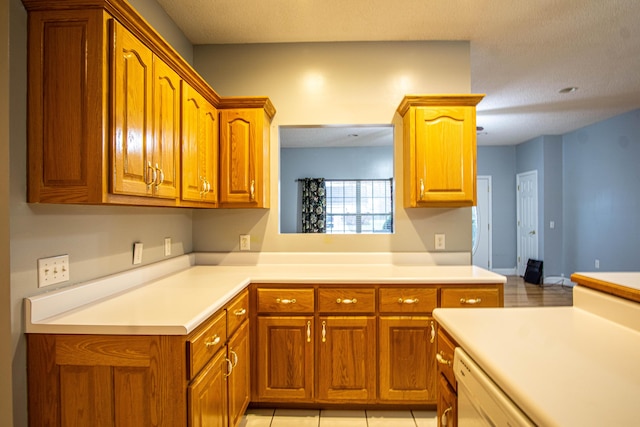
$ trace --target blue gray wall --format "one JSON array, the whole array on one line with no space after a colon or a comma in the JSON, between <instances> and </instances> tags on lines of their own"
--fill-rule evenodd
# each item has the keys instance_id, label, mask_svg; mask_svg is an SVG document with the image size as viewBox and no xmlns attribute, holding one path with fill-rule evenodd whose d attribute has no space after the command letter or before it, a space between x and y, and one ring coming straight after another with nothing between
<instances>
[{"instance_id":1,"label":"blue gray wall","mask_svg":"<svg viewBox=\"0 0 640 427\"><path fill-rule=\"evenodd\" d=\"M564 195L563 202L565 261L565 272L594 270L595 259L600 259L600 271L619 270L623 271L640 270L640 109L564 135L563 140L563 163Z\"/></svg>"},{"instance_id":2,"label":"blue gray wall","mask_svg":"<svg viewBox=\"0 0 640 427\"><path fill-rule=\"evenodd\" d=\"M480 146L477 151L477 161L478 175L491 175L492 181L492 269L512 269L516 264L516 216L515 211L516 201L515 184L516 146Z\"/></svg>"},{"instance_id":3,"label":"blue gray wall","mask_svg":"<svg viewBox=\"0 0 640 427\"><path fill-rule=\"evenodd\" d=\"M354 147L332 148L280 148L280 214L281 218L280 227L282 233L294 233L299 231L299 195L297 178L320 177L330 179L388 179L393 177L393 145L385 147Z\"/></svg>"},{"instance_id":4,"label":"blue gray wall","mask_svg":"<svg viewBox=\"0 0 640 427\"><path fill-rule=\"evenodd\" d=\"M516 205L515 174L537 169L539 197L539 258L544 260L544 276L568 276L577 271L596 271L595 260L600 260L600 271L636 271L640 269L640 150L640 110L635 110L561 136L543 136L515 146L478 146L478 175L492 175L493 193L492 207L493 215L493 251L492 264L494 269L513 269L516 265ZM549 227L553 220L554 228Z\"/></svg>"}]
</instances>

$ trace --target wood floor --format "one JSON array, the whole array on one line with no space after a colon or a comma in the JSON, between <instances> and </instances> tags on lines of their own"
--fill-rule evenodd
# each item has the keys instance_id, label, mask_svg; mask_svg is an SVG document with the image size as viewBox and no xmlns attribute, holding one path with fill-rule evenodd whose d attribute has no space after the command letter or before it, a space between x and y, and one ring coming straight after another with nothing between
<instances>
[{"instance_id":1,"label":"wood floor","mask_svg":"<svg viewBox=\"0 0 640 427\"><path fill-rule=\"evenodd\" d=\"M564 285L559 282L555 284L535 285L524 282L523 278L519 276L507 276L507 281L504 287L504 307L511 307L563 306L569 306L573 305L572 291L574 289L568 285Z\"/></svg>"}]
</instances>

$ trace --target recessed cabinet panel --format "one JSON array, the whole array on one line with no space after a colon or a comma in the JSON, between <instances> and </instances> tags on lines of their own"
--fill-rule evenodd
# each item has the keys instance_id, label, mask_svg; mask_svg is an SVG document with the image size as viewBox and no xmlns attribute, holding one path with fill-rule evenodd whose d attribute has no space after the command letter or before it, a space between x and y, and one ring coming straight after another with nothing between
<instances>
[{"instance_id":1,"label":"recessed cabinet panel","mask_svg":"<svg viewBox=\"0 0 640 427\"><path fill-rule=\"evenodd\" d=\"M153 147L152 116L152 88L153 54L147 47L121 25L114 23L115 48L113 58L113 90L114 144L113 157L114 179L112 192L117 194L142 195L151 194L153 185L157 176L150 157Z\"/></svg>"},{"instance_id":2,"label":"recessed cabinet panel","mask_svg":"<svg viewBox=\"0 0 640 427\"><path fill-rule=\"evenodd\" d=\"M154 89L153 120L154 134L151 164L157 175L153 186L155 196L174 199L178 196L180 164L179 162L180 150L181 102L181 79L172 69L158 58L154 56Z\"/></svg>"},{"instance_id":3,"label":"recessed cabinet panel","mask_svg":"<svg viewBox=\"0 0 640 427\"><path fill-rule=\"evenodd\" d=\"M187 84L183 82L182 94L183 98L182 107L182 200L186 201L204 203L210 205L215 205L218 198L218 114L216 109L201 95Z\"/></svg>"},{"instance_id":4,"label":"recessed cabinet panel","mask_svg":"<svg viewBox=\"0 0 640 427\"><path fill-rule=\"evenodd\" d=\"M220 108L220 206L225 207L269 208L269 152L270 126L271 118L275 111L268 100L264 99L253 103L260 107L252 108ZM240 106L246 100L239 99Z\"/></svg>"},{"instance_id":5,"label":"recessed cabinet panel","mask_svg":"<svg viewBox=\"0 0 640 427\"><path fill-rule=\"evenodd\" d=\"M433 109L420 108L416 110L416 140L425 142L416 145L416 159L418 175L418 179L424 182L424 193L451 192L465 192L465 177L464 160L473 154L465 151L465 147L470 146L465 136L465 114L462 108Z\"/></svg>"},{"instance_id":6,"label":"recessed cabinet panel","mask_svg":"<svg viewBox=\"0 0 640 427\"><path fill-rule=\"evenodd\" d=\"M312 400L314 381L314 321L313 316L269 317L258 316L258 322L256 358L257 362L257 389L256 393L258 400L267 401L303 402Z\"/></svg>"},{"instance_id":7,"label":"recessed cabinet panel","mask_svg":"<svg viewBox=\"0 0 640 427\"><path fill-rule=\"evenodd\" d=\"M342 317L328 316L319 318L320 338L318 344L319 348L318 373L318 399L323 400L368 402L376 399L376 319L372 316L356 316Z\"/></svg>"},{"instance_id":8,"label":"recessed cabinet panel","mask_svg":"<svg viewBox=\"0 0 640 427\"><path fill-rule=\"evenodd\" d=\"M380 371L380 400L404 402L414 401L415 402L436 400L436 374L435 359L436 343L433 334L433 319L429 317L381 317L379 334L380 340L379 349Z\"/></svg>"}]
</instances>

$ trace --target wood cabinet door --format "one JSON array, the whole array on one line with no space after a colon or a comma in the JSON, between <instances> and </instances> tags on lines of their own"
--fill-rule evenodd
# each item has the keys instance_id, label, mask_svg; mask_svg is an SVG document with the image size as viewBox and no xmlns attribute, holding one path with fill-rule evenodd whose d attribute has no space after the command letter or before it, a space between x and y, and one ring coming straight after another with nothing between
<instances>
[{"instance_id":1,"label":"wood cabinet door","mask_svg":"<svg viewBox=\"0 0 640 427\"><path fill-rule=\"evenodd\" d=\"M228 379L229 417L229 426L234 427L239 424L249 403L250 397L250 373L249 322L245 321L231 338L228 344L228 358L231 360L233 368L232 372Z\"/></svg>"},{"instance_id":2,"label":"wood cabinet door","mask_svg":"<svg viewBox=\"0 0 640 427\"><path fill-rule=\"evenodd\" d=\"M217 203L218 185L218 114L216 109L201 95L187 84L183 82L182 91L183 100L182 105L182 200L213 204Z\"/></svg>"},{"instance_id":3,"label":"wood cabinet door","mask_svg":"<svg viewBox=\"0 0 640 427\"><path fill-rule=\"evenodd\" d=\"M475 107L455 107L415 107L415 171L416 199L418 204L439 203L443 205L460 206L471 206L475 204L476 196L476 175L475 171L476 155L475 132Z\"/></svg>"},{"instance_id":4,"label":"wood cabinet door","mask_svg":"<svg viewBox=\"0 0 640 427\"><path fill-rule=\"evenodd\" d=\"M172 426L183 425L187 415L187 402L184 388L186 367L184 361L184 338L176 336L67 335L40 334L27 334L28 354L29 426L35 426Z\"/></svg>"},{"instance_id":5,"label":"wood cabinet door","mask_svg":"<svg viewBox=\"0 0 640 427\"><path fill-rule=\"evenodd\" d=\"M372 316L321 316L319 328L320 337L318 341L318 399L323 401L342 402L349 402L353 401L364 402L373 401L376 397L376 318Z\"/></svg>"},{"instance_id":6,"label":"wood cabinet door","mask_svg":"<svg viewBox=\"0 0 640 427\"><path fill-rule=\"evenodd\" d=\"M116 194L136 195L143 196L152 194L152 186L156 173L150 157L153 147L152 112L153 54L144 44L115 20L113 24L114 49L112 60L113 71L111 77L112 85L111 89L113 114L113 143L112 156L113 178L111 191Z\"/></svg>"},{"instance_id":7,"label":"wood cabinet door","mask_svg":"<svg viewBox=\"0 0 640 427\"><path fill-rule=\"evenodd\" d=\"M269 162L269 159L262 159L261 141L263 137L262 122L263 111L259 109L233 109L231 110L220 110L220 203L222 204L251 207L262 207L263 191L261 187L265 184L261 175L263 161Z\"/></svg>"},{"instance_id":8,"label":"wood cabinet door","mask_svg":"<svg viewBox=\"0 0 640 427\"><path fill-rule=\"evenodd\" d=\"M189 386L187 391L188 399L188 407L189 427L228 427L228 413L227 376L228 365L226 357L226 351L223 349L217 353L212 360L203 370Z\"/></svg>"},{"instance_id":9,"label":"wood cabinet door","mask_svg":"<svg viewBox=\"0 0 640 427\"><path fill-rule=\"evenodd\" d=\"M435 362L436 347L434 319L426 316L416 317L384 316L379 319L379 362L380 400L410 402L435 403L437 394L436 387L437 370Z\"/></svg>"},{"instance_id":10,"label":"wood cabinet door","mask_svg":"<svg viewBox=\"0 0 640 427\"><path fill-rule=\"evenodd\" d=\"M314 374L314 336L312 332L314 327L314 316L267 317L259 315L258 320L256 359L257 385L256 393L258 400L292 402L310 402L313 398Z\"/></svg>"},{"instance_id":11,"label":"wood cabinet door","mask_svg":"<svg viewBox=\"0 0 640 427\"><path fill-rule=\"evenodd\" d=\"M176 199L178 195L179 175L180 168L179 159L180 153L181 99L181 78L165 63L155 56L153 62L153 89L154 93L153 112L154 143L152 149L151 165L156 170L156 180L152 186L154 195L159 197Z\"/></svg>"},{"instance_id":12,"label":"wood cabinet door","mask_svg":"<svg viewBox=\"0 0 640 427\"><path fill-rule=\"evenodd\" d=\"M453 389L444 376L440 375L439 378L437 412L438 427L457 427L458 423L457 396L456 392Z\"/></svg>"}]
</instances>

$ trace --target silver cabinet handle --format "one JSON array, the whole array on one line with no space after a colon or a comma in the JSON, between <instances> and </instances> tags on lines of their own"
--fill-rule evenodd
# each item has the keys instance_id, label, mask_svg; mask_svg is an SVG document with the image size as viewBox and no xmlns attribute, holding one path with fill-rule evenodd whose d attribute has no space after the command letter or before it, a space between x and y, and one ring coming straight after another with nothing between
<instances>
[{"instance_id":1,"label":"silver cabinet handle","mask_svg":"<svg viewBox=\"0 0 640 427\"><path fill-rule=\"evenodd\" d=\"M225 377L231 376L234 366L231 360L227 358L225 358L225 359L227 363L227 373L224 374Z\"/></svg>"},{"instance_id":2,"label":"silver cabinet handle","mask_svg":"<svg viewBox=\"0 0 640 427\"><path fill-rule=\"evenodd\" d=\"M357 303L357 299L356 298L350 299L345 299L337 298L336 301L337 304L355 304Z\"/></svg>"},{"instance_id":3,"label":"silver cabinet handle","mask_svg":"<svg viewBox=\"0 0 640 427\"><path fill-rule=\"evenodd\" d=\"M460 301L461 304L474 305L481 303L481 298L470 298L472 299L461 298Z\"/></svg>"},{"instance_id":4,"label":"silver cabinet handle","mask_svg":"<svg viewBox=\"0 0 640 427\"><path fill-rule=\"evenodd\" d=\"M430 321L430 343L432 344L434 343L436 334L434 322L432 321Z\"/></svg>"},{"instance_id":5,"label":"silver cabinet handle","mask_svg":"<svg viewBox=\"0 0 640 427\"><path fill-rule=\"evenodd\" d=\"M441 419L441 424L443 427L447 427L448 425L448 413L452 411L452 407L448 407L443 413Z\"/></svg>"},{"instance_id":6,"label":"silver cabinet handle","mask_svg":"<svg viewBox=\"0 0 640 427\"><path fill-rule=\"evenodd\" d=\"M238 356L236 352L232 350L229 350L229 352L232 357L232 365L234 369L237 366L238 362Z\"/></svg>"},{"instance_id":7,"label":"silver cabinet handle","mask_svg":"<svg viewBox=\"0 0 640 427\"><path fill-rule=\"evenodd\" d=\"M207 341L205 342L205 346L208 347L214 346L219 344L221 341L221 337L216 334Z\"/></svg>"},{"instance_id":8,"label":"silver cabinet handle","mask_svg":"<svg viewBox=\"0 0 640 427\"><path fill-rule=\"evenodd\" d=\"M284 305L290 304L294 304L296 303L296 299L283 299L277 298L276 301L279 304L286 304Z\"/></svg>"},{"instance_id":9,"label":"silver cabinet handle","mask_svg":"<svg viewBox=\"0 0 640 427\"><path fill-rule=\"evenodd\" d=\"M152 166L151 162L149 161L148 160L147 169L147 170L145 178L145 184L146 184L148 188L156 181L156 171ZM151 178L149 178L149 175L151 175Z\"/></svg>"},{"instance_id":10,"label":"silver cabinet handle","mask_svg":"<svg viewBox=\"0 0 640 427\"><path fill-rule=\"evenodd\" d=\"M159 187L159 186L163 184L165 176L163 170L160 168L158 163L156 163L155 167L156 173L157 171L156 179L154 179L156 191Z\"/></svg>"},{"instance_id":11,"label":"silver cabinet handle","mask_svg":"<svg viewBox=\"0 0 640 427\"><path fill-rule=\"evenodd\" d=\"M415 304L419 302L419 299L417 298L410 298L402 299L404 298L399 298L398 301L399 304Z\"/></svg>"},{"instance_id":12,"label":"silver cabinet handle","mask_svg":"<svg viewBox=\"0 0 640 427\"><path fill-rule=\"evenodd\" d=\"M451 366L452 362L449 360L444 358L444 353L441 351L436 354L436 361L440 364L442 364L447 366Z\"/></svg>"}]
</instances>

